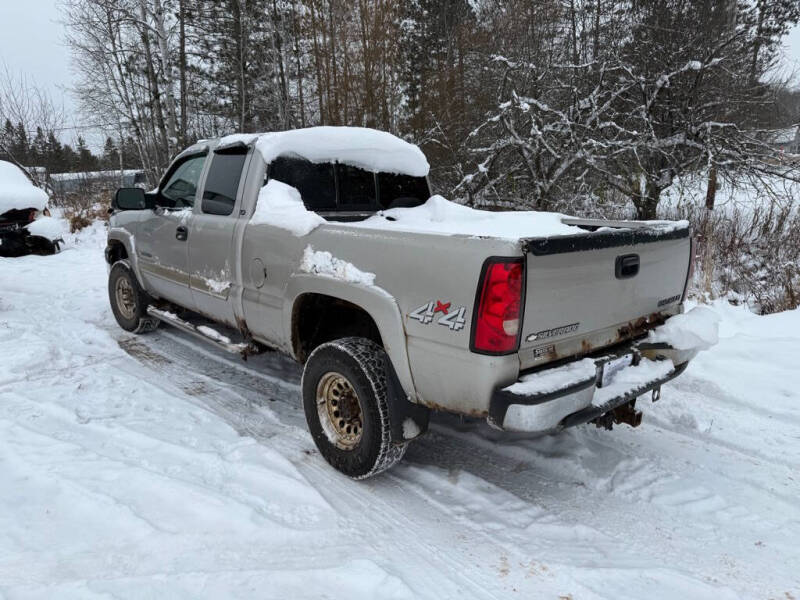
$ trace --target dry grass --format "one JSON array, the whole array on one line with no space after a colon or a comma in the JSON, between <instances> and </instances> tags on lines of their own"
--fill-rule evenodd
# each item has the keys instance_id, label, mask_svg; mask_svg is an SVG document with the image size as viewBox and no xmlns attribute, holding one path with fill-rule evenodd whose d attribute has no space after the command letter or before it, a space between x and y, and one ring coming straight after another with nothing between
<instances>
[{"instance_id":1,"label":"dry grass","mask_svg":"<svg viewBox=\"0 0 800 600\"><path fill-rule=\"evenodd\" d=\"M708 211L698 207L685 207L669 217L689 219L697 234L698 243L693 291L695 295L709 297L725 296L734 301L745 302L762 314L772 313L797 308L800 304L800 211L792 207L778 207L774 205L746 210Z\"/></svg>"},{"instance_id":2,"label":"dry grass","mask_svg":"<svg viewBox=\"0 0 800 600\"><path fill-rule=\"evenodd\" d=\"M107 220L111 197L115 190L99 186L86 186L81 191L67 194L55 199L55 204L63 209L64 217L69 221L71 233L75 233L88 226L97 220Z\"/></svg>"}]
</instances>

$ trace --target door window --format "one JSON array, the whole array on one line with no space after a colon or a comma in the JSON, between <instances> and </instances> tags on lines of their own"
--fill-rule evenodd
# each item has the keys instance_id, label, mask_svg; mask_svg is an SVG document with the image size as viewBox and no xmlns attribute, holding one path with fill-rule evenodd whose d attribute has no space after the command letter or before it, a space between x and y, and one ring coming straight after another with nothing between
<instances>
[{"instance_id":1,"label":"door window","mask_svg":"<svg viewBox=\"0 0 800 600\"><path fill-rule=\"evenodd\" d=\"M225 216L230 215L233 211L246 156L246 151L214 153L205 184L202 199L202 212L206 214Z\"/></svg>"},{"instance_id":2,"label":"door window","mask_svg":"<svg viewBox=\"0 0 800 600\"><path fill-rule=\"evenodd\" d=\"M298 190L307 209L314 211L336 210L336 188L333 165L329 163L322 163L316 164L304 159L279 157L270 164L269 177L293 187Z\"/></svg>"},{"instance_id":3,"label":"door window","mask_svg":"<svg viewBox=\"0 0 800 600\"><path fill-rule=\"evenodd\" d=\"M188 158L176 167L160 191L160 196L165 200L164 204L171 208L193 207L198 184L205 159L205 155Z\"/></svg>"}]
</instances>

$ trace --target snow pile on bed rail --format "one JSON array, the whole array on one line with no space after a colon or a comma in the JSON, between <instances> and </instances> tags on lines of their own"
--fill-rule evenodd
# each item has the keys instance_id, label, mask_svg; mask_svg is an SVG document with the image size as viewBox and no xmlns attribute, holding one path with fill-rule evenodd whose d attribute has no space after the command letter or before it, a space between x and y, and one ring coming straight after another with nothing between
<instances>
[{"instance_id":1,"label":"snow pile on bed rail","mask_svg":"<svg viewBox=\"0 0 800 600\"><path fill-rule=\"evenodd\" d=\"M503 390L518 395L528 396L548 393L567 388L592 378L596 375L596 367L593 360L586 358L563 366L523 376L519 381L505 388Z\"/></svg>"},{"instance_id":2,"label":"snow pile on bed rail","mask_svg":"<svg viewBox=\"0 0 800 600\"><path fill-rule=\"evenodd\" d=\"M42 210L47 206L48 196L45 191L33 185L26 175L17 167L13 164L5 161L0 161L0 215L12 210L18 210L30 208Z\"/></svg>"},{"instance_id":3,"label":"snow pile on bed rail","mask_svg":"<svg viewBox=\"0 0 800 600\"><path fill-rule=\"evenodd\" d=\"M322 126L287 131L256 134L237 134L221 138L219 148L240 143L249 144L254 143L267 164L280 156L294 156L304 158L314 163L331 162L336 161L370 171L403 174L422 177L427 176L430 167L425 156L419 148L389 133L367 128Z\"/></svg>"},{"instance_id":4,"label":"snow pile on bed rail","mask_svg":"<svg viewBox=\"0 0 800 600\"><path fill-rule=\"evenodd\" d=\"M706 350L717 344L719 340L719 334L718 330L720 318L714 311L706 307L698 306L685 313L672 316L661 326L650 332L647 342L660 343L666 343L679 350Z\"/></svg>"},{"instance_id":5,"label":"snow pile on bed rail","mask_svg":"<svg viewBox=\"0 0 800 600\"><path fill-rule=\"evenodd\" d=\"M301 271L333 278L352 283L356 283L366 285L374 285L375 274L362 271L350 263L335 257L329 252L325 251L316 251L310 245L305 248L302 260L300 266Z\"/></svg>"},{"instance_id":6,"label":"snow pile on bed rail","mask_svg":"<svg viewBox=\"0 0 800 600\"><path fill-rule=\"evenodd\" d=\"M275 180L271 180L260 191L255 211L250 220L250 225L257 225L266 224L285 229L298 236L304 236L308 234L326 221L315 213L307 210L299 192L296 188Z\"/></svg>"},{"instance_id":7,"label":"snow pile on bed rail","mask_svg":"<svg viewBox=\"0 0 800 600\"><path fill-rule=\"evenodd\" d=\"M584 229L561 222L567 215L555 213L532 211L494 212L475 209L452 202L439 195L434 195L424 204L418 207L389 209L360 222L348 224L354 227L424 233L435 233L449 235L489 236L504 239L519 239L525 237L540 237L562 235L574 235L586 233Z\"/></svg>"}]
</instances>

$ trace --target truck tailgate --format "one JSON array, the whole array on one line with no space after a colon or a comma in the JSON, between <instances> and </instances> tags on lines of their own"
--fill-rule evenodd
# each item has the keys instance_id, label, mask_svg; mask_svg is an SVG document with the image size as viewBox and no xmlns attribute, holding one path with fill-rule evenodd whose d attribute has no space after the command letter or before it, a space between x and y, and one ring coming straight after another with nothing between
<instances>
[{"instance_id":1,"label":"truck tailgate","mask_svg":"<svg viewBox=\"0 0 800 600\"><path fill-rule=\"evenodd\" d=\"M687 278L691 244L688 223L659 228L636 223L626 223L624 228L607 228L580 235L525 240L523 246L527 256L526 296L520 350L521 367L526 368L568 356L581 355L642 333L648 322L657 323L661 313L672 314L680 304ZM585 228L598 227L607 222L579 221Z\"/></svg>"}]
</instances>

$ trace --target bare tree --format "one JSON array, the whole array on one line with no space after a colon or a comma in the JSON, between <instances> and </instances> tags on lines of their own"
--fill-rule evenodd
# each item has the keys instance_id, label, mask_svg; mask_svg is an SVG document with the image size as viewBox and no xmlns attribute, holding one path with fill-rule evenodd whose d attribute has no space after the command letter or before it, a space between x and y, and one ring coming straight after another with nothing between
<instances>
[{"instance_id":1,"label":"bare tree","mask_svg":"<svg viewBox=\"0 0 800 600\"><path fill-rule=\"evenodd\" d=\"M50 95L32 79L22 74L16 76L5 63L0 63L0 124L8 122L16 126L29 135L38 130L44 137L55 135L62 129L65 121L64 108L56 104ZM0 134L0 152L7 159L24 168L22 161L24 157L16 156L14 150L5 138ZM36 171L30 171L30 176L38 186L43 187L45 183Z\"/></svg>"}]
</instances>

